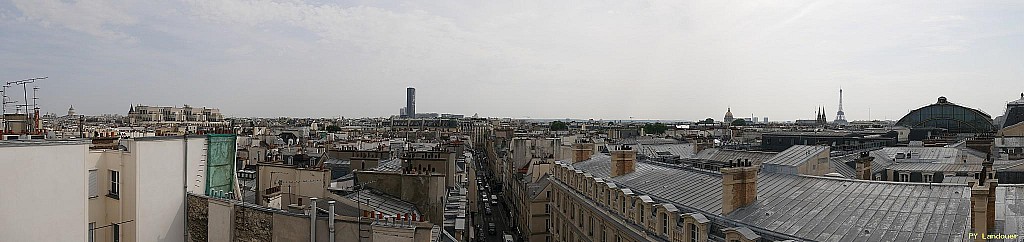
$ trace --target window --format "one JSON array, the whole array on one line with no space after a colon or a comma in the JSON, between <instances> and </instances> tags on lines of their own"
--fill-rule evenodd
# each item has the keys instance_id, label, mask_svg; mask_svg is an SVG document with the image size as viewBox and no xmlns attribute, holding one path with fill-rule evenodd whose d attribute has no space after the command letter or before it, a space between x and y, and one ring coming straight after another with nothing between
<instances>
[{"instance_id":1,"label":"window","mask_svg":"<svg viewBox=\"0 0 1024 242\"><path fill-rule=\"evenodd\" d=\"M924 181L925 183L929 183L933 182L933 175L931 174L925 174L923 175Z\"/></svg>"},{"instance_id":2,"label":"window","mask_svg":"<svg viewBox=\"0 0 1024 242\"><path fill-rule=\"evenodd\" d=\"M644 212L644 207L642 206L641 205L639 209L639 213L640 223L643 224L644 222L645 215Z\"/></svg>"},{"instance_id":3,"label":"window","mask_svg":"<svg viewBox=\"0 0 1024 242\"><path fill-rule=\"evenodd\" d=\"M117 199L119 196L119 173L118 171L110 170L110 184L108 196Z\"/></svg>"},{"instance_id":4,"label":"window","mask_svg":"<svg viewBox=\"0 0 1024 242\"><path fill-rule=\"evenodd\" d=\"M603 225L601 225L600 230L600 242L606 242L606 236L605 229Z\"/></svg>"},{"instance_id":5,"label":"window","mask_svg":"<svg viewBox=\"0 0 1024 242\"><path fill-rule=\"evenodd\" d=\"M88 241L91 242L95 242L95 222L90 222L88 225Z\"/></svg>"},{"instance_id":6,"label":"window","mask_svg":"<svg viewBox=\"0 0 1024 242\"><path fill-rule=\"evenodd\" d=\"M693 223L689 224L690 232L690 241L693 242L698 242L699 238L699 233L698 226L695 224L691 224Z\"/></svg>"},{"instance_id":7,"label":"window","mask_svg":"<svg viewBox=\"0 0 1024 242\"><path fill-rule=\"evenodd\" d=\"M579 211L578 209L579 215L577 216L578 220L578 226L582 228L584 227L584 223L585 217L584 219L583 209L580 209Z\"/></svg>"},{"instance_id":8,"label":"window","mask_svg":"<svg viewBox=\"0 0 1024 242\"><path fill-rule=\"evenodd\" d=\"M544 231L546 232L550 231L549 226L550 228L550 221L549 219L545 219L545 224L544 222L545 227Z\"/></svg>"},{"instance_id":9,"label":"window","mask_svg":"<svg viewBox=\"0 0 1024 242\"><path fill-rule=\"evenodd\" d=\"M550 208L549 204L545 204L545 205L544 209L545 213L550 213Z\"/></svg>"},{"instance_id":10,"label":"window","mask_svg":"<svg viewBox=\"0 0 1024 242\"><path fill-rule=\"evenodd\" d=\"M112 235L112 241L115 242L119 242L120 240L120 225L115 223L111 225Z\"/></svg>"},{"instance_id":11,"label":"window","mask_svg":"<svg viewBox=\"0 0 1024 242\"><path fill-rule=\"evenodd\" d=\"M664 213L662 213L658 215L660 215L662 219L662 225L661 232L664 234L662 235L667 235L668 229L667 231L668 221L668 216Z\"/></svg>"},{"instance_id":12,"label":"window","mask_svg":"<svg viewBox=\"0 0 1024 242\"><path fill-rule=\"evenodd\" d=\"M89 170L88 172L89 198L93 198L98 197L98 179L97 170Z\"/></svg>"},{"instance_id":13,"label":"window","mask_svg":"<svg viewBox=\"0 0 1024 242\"><path fill-rule=\"evenodd\" d=\"M569 212L570 210L569 217L570 219L574 219L575 217L576 211L574 205L575 204L570 203L570 207Z\"/></svg>"},{"instance_id":14,"label":"window","mask_svg":"<svg viewBox=\"0 0 1024 242\"><path fill-rule=\"evenodd\" d=\"M588 231L588 236L591 236L591 238L594 234L594 219L591 215L589 222Z\"/></svg>"},{"instance_id":15,"label":"window","mask_svg":"<svg viewBox=\"0 0 1024 242\"><path fill-rule=\"evenodd\" d=\"M909 174L904 173L900 173L899 176L899 181L902 182L908 182L910 181L909 176Z\"/></svg>"}]
</instances>

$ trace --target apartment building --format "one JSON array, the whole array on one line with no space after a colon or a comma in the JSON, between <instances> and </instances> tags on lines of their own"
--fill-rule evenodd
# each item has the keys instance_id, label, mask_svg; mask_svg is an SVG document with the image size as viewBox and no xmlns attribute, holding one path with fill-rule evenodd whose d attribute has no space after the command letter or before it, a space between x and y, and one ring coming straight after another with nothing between
<instances>
[{"instance_id":1,"label":"apartment building","mask_svg":"<svg viewBox=\"0 0 1024 242\"><path fill-rule=\"evenodd\" d=\"M996 217L995 208L1008 205L995 203L995 198L1018 192L1018 187L998 187L992 171L968 184L930 184L869 181L763 172L751 162L734 162L719 171L703 170L668 164L636 160L635 151L619 148L610 151L610 155L596 154L588 160L573 163L561 161L553 168L551 179L552 189L552 241L596 241L600 242L649 241L877 241L894 239L919 239L925 241L964 241L972 233L1014 233L1016 227L999 231L994 222L1001 219L1007 223L1020 221L1020 216L1010 215Z\"/></svg>"},{"instance_id":2,"label":"apartment building","mask_svg":"<svg viewBox=\"0 0 1024 242\"><path fill-rule=\"evenodd\" d=\"M6 185L0 192L3 202L0 207L0 241L184 241L185 192L202 193L214 192L221 196L230 196L238 193L225 188L209 189L214 184L223 184L223 180L208 180L208 170L217 168L208 167L209 137L204 136L155 137L128 139L95 145L88 141L12 141L0 143L0 164L10 168L9 173L1 178ZM233 179L233 172L226 179ZM110 142L105 139L96 142Z\"/></svg>"},{"instance_id":3,"label":"apartment building","mask_svg":"<svg viewBox=\"0 0 1024 242\"><path fill-rule=\"evenodd\" d=\"M193 107L185 104L183 107L165 106L156 106L136 105L131 107L128 113L129 122L134 125L169 124L194 124L217 125L223 125L227 124L219 109L202 107Z\"/></svg>"}]
</instances>

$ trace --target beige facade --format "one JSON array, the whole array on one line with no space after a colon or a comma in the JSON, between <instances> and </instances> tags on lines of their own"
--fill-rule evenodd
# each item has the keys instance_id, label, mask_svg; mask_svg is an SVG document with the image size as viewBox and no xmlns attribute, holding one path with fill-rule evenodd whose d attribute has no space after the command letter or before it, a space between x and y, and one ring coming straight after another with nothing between
<instances>
[{"instance_id":1,"label":"beige facade","mask_svg":"<svg viewBox=\"0 0 1024 242\"><path fill-rule=\"evenodd\" d=\"M205 192L205 174L204 170L206 139L200 135L185 140L179 137L154 138L127 140L126 145L127 150L113 149L90 150L86 155L86 163L89 168L87 176L95 176L94 186L95 196L88 196L89 212L89 223L94 225L94 234L96 241L112 241L112 236L120 236L119 241L177 241L183 239L181 212L184 207L183 184L192 192Z\"/></svg>"},{"instance_id":2,"label":"beige facade","mask_svg":"<svg viewBox=\"0 0 1024 242\"><path fill-rule=\"evenodd\" d=\"M183 241L184 195L186 191L202 192L205 187L204 167L206 140L203 136L171 137L126 139L113 148L90 150L88 144L77 141L41 141L37 143L21 142L18 147L9 148L0 143L0 162L15 162L19 164L8 164L10 174L3 177L15 180L3 181L11 186L0 191L0 197L17 197L21 199L0 199L0 241L113 241L115 236L121 241ZM18 219L16 224L10 224L4 218ZM40 230L40 228L56 228L52 230Z\"/></svg>"},{"instance_id":3,"label":"beige facade","mask_svg":"<svg viewBox=\"0 0 1024 242\"><path fill-rule=\"evenodd\" d=\"M444 204L444 200L447 193L444 176L439 174L409 174L369 171L361 171L355 173L356 181L376 190L401 199L414 204L423 213L427 220L435 224L443 224Z\"/></svg>"},{"instance_id":4,"label":"beige facade","mask_svg":"<svg viewBox=\"0 0 1024 242\"><path fill-rule=\"evenodd\" d=\"M88 145L80 142L46 142L30 143L29 141L7 142L0 141L0 163L3 167L4 174L0 178L0 183L5 184L0 190L0 241L56 241L83 242L87 241L89 214L89 204L87 200L89 193L86 156Z\"/></svg>"},{"instance_id":5,"label":"beige facade","mask_svg":"<svg viewBox=\"0 0 1024 242\"><path fill-rule=\"evenodd\" d=\"M459 181L456 176L456 170L455 166L456 160L456 154L461 155L462 154L443 150L439 150L437 151L422 151L408 152L402 157L403 161L403 168L407 170L416 171L423 173L438 173L443 175L446 179L445 184L449 187L454 187L457 182Z\"/></svg>"},{"instance_id":6,"label":"beige facade","mask_svg":"<svg viewBox=\"0 0 1024 242\"><path fill-rule=\"evenodd\" d=\"M328 194L327 188L330 181L330 174L329 170L317 168L298 168L291 165L262 163L258 165L257 177L259 177L257 187L257 203L264 206L274 207L280 209L289 205L294 204L300 205L308 203L308 199L312 197L323 198Z\"/></svg>"},{"instance_id":7,"label":"beige facade","mask_svg":"<svg viewBox=\"0 0 1024 242\"><path fill-rule=\"evenodd\" d=\"M316 219L315 234L310 234L310 213L293 213L282 210L263 208L230 200L212 198L200 195L188 194L188 217L189 223L187 241L310 241L311 236L315 236L316 241L329 241L331 235L329 225L331 218L323 213ZM362 218L355 216L334 215L334 241L384 241L407 242L432 242L439 236L437 227L429 223L410 221L395 221L391 219ZM324 210L328 206L317 206ZM359 240L364 237L368 240Z\"/></svg>"},{"instance_id":8,"label":"beige facade","mask_svg":"<svg viewBox=\"0 0 1024 242\"><path fill-rule=\"evenodd\" d=\"M534 158L530 163L529 167L525 173L517 174L518 180L511 184L511 189L507 191L504 197L510 201L512 205L509 210L517 215L515 217L515 222L520 231L522 236L527 237L526 241L537 242L543 242L548 240L550 236L549 225L550 227L550 183L547 178L551 171L554 161L549 158Z\"/></svg>"},{"instance_id":9,"label":"beige facade","mask_svg":"<svg viewBox=\"0 0 1024 242\"><path fill-rule=\"evenodd\" d=\"M603 241L607 242L636 241L709 241L711 222L703 213L681 213L674 205L666 203L658 203L646 195L638 195L627 189L621 189L615 184L576 170L566 164L556 164L552 171L551 184L551 222L552 241ZM743 179L733 179L744 185ZM749 170L740 174L750 174ZM751 241L741 239L737 241Z\"/></svg>"},{"instance_id":10,"label":"beige facade","mask_svg":"<svg viewBox=\"0 0 1024 242\"><path fill-rule=\"evenodd\" d=\"M1024 136L1024 122L1022 122L1009 126L1005 127L1001 129L997 132L996 136L1017 137L1019 137Z\"/></svg>"},{"instance_id":11,"label":"beige facade","mask_svg":"<svg viewBox=\"0 0 1024 242\"><path fill-rule=\"evenodd\" d=\"M131 108L128 114L128 117L131 123L136 124L176 123L224 123L224 118L219 109L202 107L192 107L186 104L182 107L164 106L154 106L138 105Z\"/></svg>"}]
</instances>

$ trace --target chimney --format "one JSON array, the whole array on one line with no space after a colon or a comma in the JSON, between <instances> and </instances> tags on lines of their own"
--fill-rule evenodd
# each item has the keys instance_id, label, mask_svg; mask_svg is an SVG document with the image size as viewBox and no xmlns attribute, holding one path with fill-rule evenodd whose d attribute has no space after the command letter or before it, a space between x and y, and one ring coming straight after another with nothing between
<instances>
[{"instance_id":1,"label":"chimney","mask_svg":"<svg viewBox=\"0 0 1024 242\"><path fill-rule=\"evenodd\" d=\"M988 200L987 211L992 211L989 213L987 213L987 228L994 228L995 224L995 213L996 209L995 205L996 197L995 197L998 181L996 177L996 173L993 168L993 159L989 158L986 162L983 163L983 169L987 170L987 177L986 181L989 192L988 193Z\"/></svg>"},{"instance_id":2,"label":"chimney","mask_svg":"<svg viewBox=\"0 0 1024 242\"><path fill-rule=\"evenodd\" d=\"M335 242L335 233L336 235L335 226L335 200L330 200L332 201L328 201L329 209L328 227L329 235L329 241L331 242Z\"/></svg>"},{"instance_id":3,"label":"chimney","mask_svg":"<svg viewBox=\"0 0 1024 242\"><path fill-rule=\"evenodd\" d=\"M977 181L969 182L971 193L971 226L975 234L988 234L990 230L994 229L995 225L995 192L998 182L995 177L995 173L992 169L992 161L989 159L983 163L983 170L977 175ZM981 237L977 237L976 241L985 241Z\"/></svg>"},{"instance_id":4,"label":"chimney","mask_svg":"<svg viewBox=\"0 0 1024 242\"><path fill-rule=\"evenodd\" d=\"M868 152L861 152L860 157L855 161L856 171L856 178L863 180L872 180L872 166L874 157L869 156Z\"/></svg>"},{"instance_id":5,"label":"chimney","mask_svg":"<svg viewBox=\"0 0 1024 242\"><path fill-rule=\"evenodd\" d=\"M708 138L700 137L695 139L694 140L693 149L693 153L696 154L705 149L712 148L713 146L713 140L712 140Z\"/></svg>"},{"instance_id":6,"label":"chimney","mask_svg":"<svg viewBox=\"0 0 1024 242\"><path fill-rule=\"evenodd\" d=\"M317 202L317 198L313 197L311 198L310 199L310 209L309 213L310 217L310 241L312 242L316 242L316 218L318 213L316 204Z\"/></svg>"},{"instance_id":7,"label":"chimney","mask_svg":"<svg viewBox=\"0 0 1024 242\"><path fill-rule=\"evenodd\" d=\"M757 197L757 188L756 186L759 167L751 163L748 158L744 160L730 160L728 166L720 169L722 176L723 189L722 194L723 199L722 210L722 215L727 215L735 210L749 205L756 201Z\"/></svg>"},{"instance_id":8,"label":"chimney","mask_svg":"<svg viewBox=\"0 0 1024 242\"><path fill-rule=\"evenodd\" d=\"M573 163L588 160L590 159L594 151L594 144L588 140L581 139L576 142L578 143L573 144Z\"/></svg>"},{"instance_id":9,"label":"chimney","mask_svg":"<svg viewBox=\"0 0 1024 242\"><path fill-rule=\"evenodd\" d=\"M615 177L631 173L635 170L636 162L636 151L629 147L624 145L623 145L611 151L610 150L611 156L611 177Z\"/></svg>"}]
</instances>

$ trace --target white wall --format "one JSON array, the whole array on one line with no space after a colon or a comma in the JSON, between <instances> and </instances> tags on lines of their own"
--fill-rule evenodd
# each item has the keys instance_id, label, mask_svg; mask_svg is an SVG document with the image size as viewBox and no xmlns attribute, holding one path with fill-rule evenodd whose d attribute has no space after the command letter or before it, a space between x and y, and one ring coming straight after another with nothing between
<instances>
[{"instance_id":1,"label":"white wall","mask_svg":"<svg viewBox=\"0 0 1024 242\"><path fill-rule=\"evenodd\" d=\"M189 192L197 194L205 194L206 178L206 150L207 142L205 137L188 138L188 173L187 175L188 179L187 183ZM178 153L177 157L181 157L181 153Z\"/></svg>"},{"instance_id":2,"label":"white wall","mask_svg":"<svg viewBox=\"0 0 1024 242\"><path fill-rule=\"evenodd\" d=\"M39 144L23 147L11 147L0 144L0 163L3 173L0 177L0 212L0 241L87 241L88 219L87 199L88 193L86 162L87 145L81 144L45 145Z\"/></svg>"},{"instance_id":3,"label":"white wall","mask_svg":"<svg viewBox=\"0 0 1024 242\"><path fill-rule=\"evenodd\" d=\"M184 174L187 165L183 163L184 148L183 139L149 140L138 141L132 147L137 159L137 215L135 223L137 227L137 241L184 241L184 187L186 183L184 176L188 176L190 191L196 185L200 191L204 188L205 179L201 172L195 169L204 164L205 144L205 138L188 138L188 166L190 170L188 175ZM203 180L202 185L193 183L196 179Z\"/></svg>"}]
</instances>

